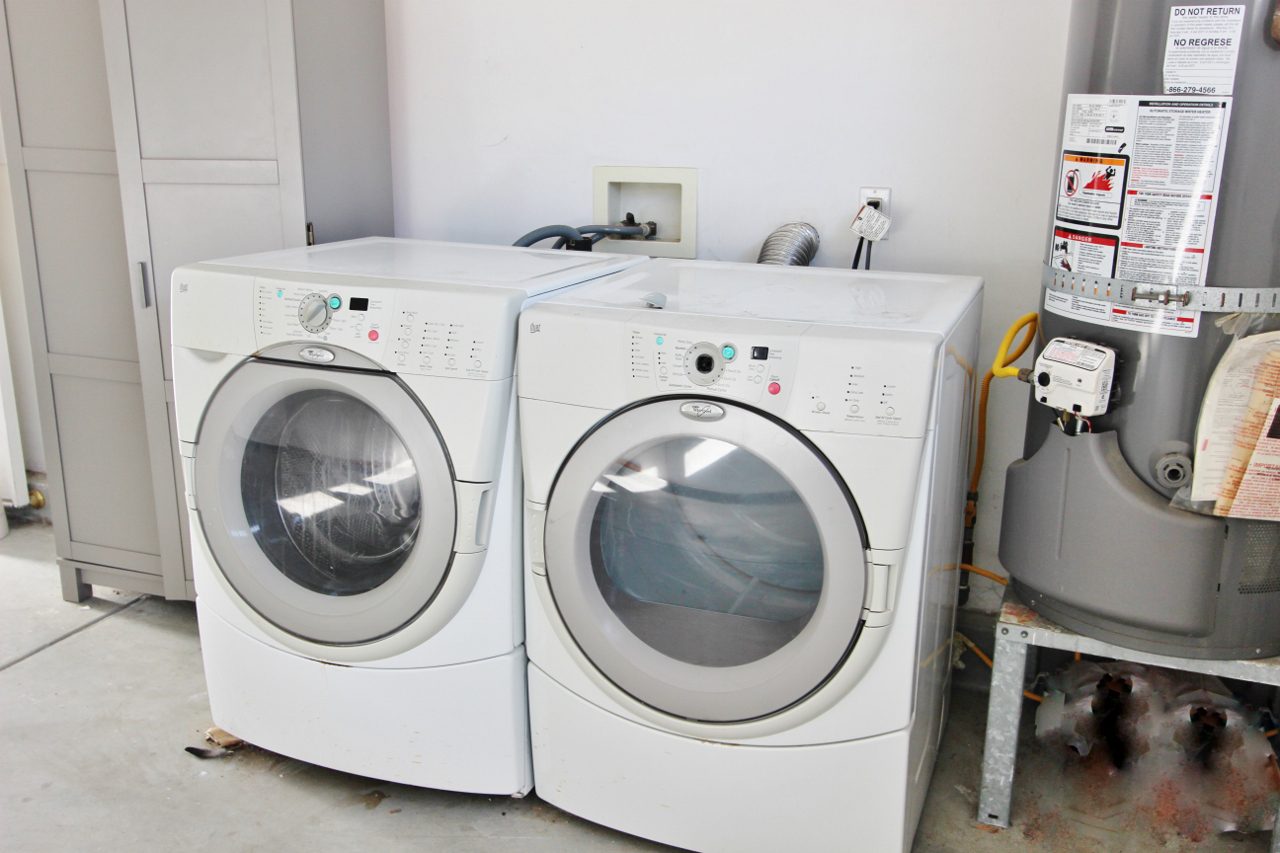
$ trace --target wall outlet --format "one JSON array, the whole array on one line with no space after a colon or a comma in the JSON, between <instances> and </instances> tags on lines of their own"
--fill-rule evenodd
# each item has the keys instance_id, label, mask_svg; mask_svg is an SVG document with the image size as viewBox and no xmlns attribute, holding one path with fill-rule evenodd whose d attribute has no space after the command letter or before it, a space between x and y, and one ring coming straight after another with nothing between
<instances>
[{"instance_id":1,"label":"wall outlet","mask_svg":"<svg viewBox=\"0 0 1280 853\"><path fill-rule=\"evenodd\" d=\"M869 200L876 199L880 201L880 205L879 212L886 216L892 217L890 204L891 198L891 189L887 187L861 187L859 195L859 207L867 204Z\"/></svg>"},{"instance_id":2,"label":"wall outlet","mask_svg":"<svg viewBox=\"0 0 1280 853\"><path fill-rule=\"evenodd\" d=\"M657 233L651 240L607 238L596 245L602 251L690 259L696 257L696 230L697 170L692 168L597 166L593 169L593 224L618 224L631 212L639 222L653 221L657 223Z\"/></svg>"}]
</instances>

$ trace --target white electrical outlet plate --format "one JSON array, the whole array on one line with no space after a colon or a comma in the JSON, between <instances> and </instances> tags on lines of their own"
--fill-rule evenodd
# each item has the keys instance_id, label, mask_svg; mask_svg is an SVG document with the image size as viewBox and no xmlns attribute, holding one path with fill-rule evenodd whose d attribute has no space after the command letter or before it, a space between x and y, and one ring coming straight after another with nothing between
<instances>
[{"instance_id":1,"label":"white electrical outlet plate","mask_svg":"<svg viewBox=\"0 0 1280 853\"><path fill-rule=\"evenodd\" d=\"M891 189L886 187L861 187L859 195L859 207L867 204L868 200L873 198L881 200L880 213L891 218Z\"/></svg>"},{"instance_id":2,"label":"white electrical outlet plate","mask_svg":"<svg viewBox=\"0 0 1280 853\"><path fill-rule=\"evenodd\" d=\"M607 238L597 245L601 251L690 259L696 257L697 170L692 168L653 167L596 166L593 170L593 222L597 224L618 224L630 211L639 222L653 221L658 224L656 236L648 240Z\"/></svg>"}]
</instances>

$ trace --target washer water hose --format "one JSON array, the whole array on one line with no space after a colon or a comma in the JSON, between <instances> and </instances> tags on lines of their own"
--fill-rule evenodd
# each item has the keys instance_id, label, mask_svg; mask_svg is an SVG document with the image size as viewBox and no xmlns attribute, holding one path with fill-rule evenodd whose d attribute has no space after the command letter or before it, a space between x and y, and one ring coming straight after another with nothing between
<instances>
[{"instance_id":1,"label":"washer water hose","mask_svg":"<svg viewBox=\"0 0 1280 853\"><path fill-rule=\"evenodd\" d=\"M652 233L646 225L639 224L635 225L596 225L582 226L575 229L584 237L589 238L592 245L609 236L619 236L648 238ZM552 247L558 249L565 248L570 238L562 235Z\"/></svg>"},{"instance_id":2,"label":"washer water hose","mask_svg":"<svg viewBox=\"0 0 1280 853\"><path fill-rule=\"evenodd\" d=\"M584 235L577 229L567 225L550 225L541 227L527 233L515 241L512 245L518 247L529 247L543 240L556 237L568 240L581 241Z\"/></svg>"},{"instance_id":3,"label":"washer water hose","mask_svg":"<svg viewBox=\"0 0 1280 853\"><path fill-rule=\"evenodd\" d=\"M760 250L757 263L781 265L808 266L816 255L820 241L818 230L807 222L793 222L779 227L766 238Z\"/></svg>"},{"instance_id":4,"label":"washer water hose","mask_svg":"<svg viewBox=\"0 0 1280 853\"><path fill-rule=\"evenodd\" d=\"M656 235L657 229L656 221L638 222L633 214L628 212L624 221L616 224L598 224L575 227L564 225L549 225L531 231L516 240L512 245L519 247L529 247L539 242L554 237L558 239L552 248L589 251L598 241L611 236L650 239Z\"/></svg>"}]
</instances>

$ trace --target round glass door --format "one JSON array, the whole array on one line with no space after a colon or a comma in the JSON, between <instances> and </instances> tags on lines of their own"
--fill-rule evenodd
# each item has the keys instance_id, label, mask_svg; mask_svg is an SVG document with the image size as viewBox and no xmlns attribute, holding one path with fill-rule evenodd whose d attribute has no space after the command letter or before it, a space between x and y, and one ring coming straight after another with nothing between
<instances>
[{"instance_id":1,"label":"round glass door","mask_svg":"<svg viewBox=\"0 0 1280 853\"><path fill-rule=\"evenodd\" d=\"M395 632L426 609L447 574L457 526L452 470L432 421L406 388L386 374L249 361L234 372L213 397L202 422L196 458L196 493L202 528L218 569L246 606L282 630L309 641L337 645L367 643Z\"/></svg>"},{"instance_id":2,"label":"round glass door","mask_svg":"<svg viewBox=\"0 0 1280 853\"><path fill-rule=\"evenodd\" d=\"M822 684L842 662L857 635L865 586L865 543L860 520L848 492L817 449L795 431L755 411L725 402L662 400L625 410L598 426L566 461L549 499L545 542L548 580L559 611L577 644L606 677L643 703L688 719L728 722L759 718L791 706Z\"/></svg>"},{"instance_id":3,"label":"round glass door","mask_svg":"<svg viewBox=\"0 0 1280 853\"><path fill-rule=\"evenodd\" d=\"M803 499L774 466L740 446L712 437L678 436L629 450L597 478L592 490L600 496L591 521L592 571L601 595L622 623L646 644L680 662L717 667L741 665L764 658L789 643L812 618L821 595L825 563L818 529Z\"/></svg>"},{"instance_id":4,"label":"round glass door","mask_svg":"<svg viewBox=\"0 0 1280 853\"><path fill-rule=\"evenodd\" d=\"M401 568L412 551L420 526L421 493L416 467L403 442L389 423L370 406L345 392L311 390L291 394L268 409L249 437L241 465L241 494L246 517L255 519L249 530L270 562L289 579L313 592L338 596L359 595L380 586Z\"/></svg>"}]
</instances>

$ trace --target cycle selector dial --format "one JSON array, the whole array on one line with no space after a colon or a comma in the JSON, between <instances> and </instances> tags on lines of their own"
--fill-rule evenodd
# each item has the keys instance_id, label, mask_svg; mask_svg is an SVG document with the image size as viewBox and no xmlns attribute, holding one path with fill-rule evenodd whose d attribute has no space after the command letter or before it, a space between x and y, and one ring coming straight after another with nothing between
<instances>
[{"instance_id":1,"label":"cycle selector dial","mask_svg":"<svg viewBox=\"0 0 1280 853\"><path fill-rule=\"evenodd\" d=\"M311 293L301 299L298 309L298 320L303 329L312 333L319 333L324 331L330 323L332 316L332 311L327 297L317 293Z\"/></svg>"},{"instance_id":2,"label":"cycle selector dial","mask_svg":"<svg viewBox=\"0 0 1280 853\"><path fill-rule=\"evenodd\" d=\"M686 376L693 384L706 387L714 384L721 376L725 367L725 358L722 352L722 348L709 342L704 341L692 345L686 352L684 362Z\"/></svg>"}]
</instances>

